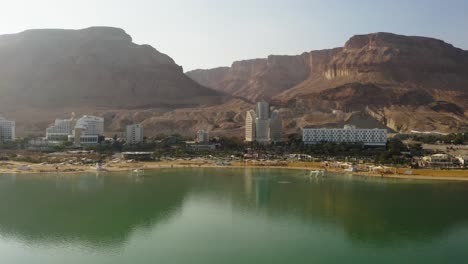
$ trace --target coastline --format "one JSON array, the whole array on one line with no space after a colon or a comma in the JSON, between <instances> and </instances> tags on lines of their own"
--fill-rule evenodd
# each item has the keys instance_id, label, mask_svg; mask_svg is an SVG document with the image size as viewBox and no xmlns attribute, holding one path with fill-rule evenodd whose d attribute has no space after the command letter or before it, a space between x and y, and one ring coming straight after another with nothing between
<instances>
[{"instance_id":1,"label":"coastline","mask_svg":"<svg viewBox=\"0 0 468 264\"><path fill-rule=\"evenodd\" d=\"M71 174L101 172L117 172L132 171L137 169L146 170L152 170L174 168L253 168L276 169L311 170L321 170L325 168L318 162L294 162L277 165L269 165L238 162L234 162L230 165L218 165L214 163L207 162L179 161L164 161L160 162L136 162L130 163L122 162L105 164L102 170L97 170L96 166L86 165L67 165L45 164L34 164L22 162L4 162L0 163L0 174L39 174L52 173ZM377 173L361 171L353 172L349 172L339 168L326 168L328 172L344 174L356 176L403 179L457 181L468 181L468 170L444 170L422 169L394 168L389 168L394 173ZM413 174L405 174L409 169Z\"/></svg>"}]
</instances>

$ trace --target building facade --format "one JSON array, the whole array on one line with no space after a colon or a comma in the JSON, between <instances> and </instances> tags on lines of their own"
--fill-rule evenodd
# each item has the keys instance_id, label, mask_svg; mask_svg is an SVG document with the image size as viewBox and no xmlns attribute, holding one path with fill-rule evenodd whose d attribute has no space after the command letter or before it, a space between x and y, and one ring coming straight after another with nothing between
<instances>
[{"instance_id":1,"label":"building facade","mask_svg":"<svg viewBox=\"0 0 468 264\"><path fill-rule=\"evenodd\" d=\"M281 142L283 138L282 137L282 121L280 117L279 112L280 111L276 110L271 113L270 124L270 138L272 142Z\"/></svg>"},{"instance_id":2,"label":"building facade","mask_svg":"<svg viewBox=\"0 0 468 264\"><path fill-rule=\"evenodd\" d=\"M104 118L93 116L89 116L85 115L77 120L71 136L74 140L75 144L99 144L99 137L104 136Z\"/></svg>"},{"instance_id":3,"label":"building facade","mask_svg":"<svg viewBox=\"0 0 468 264\"><path fill-rule=\"evenodd\" d=\"M270 142L270 120L268 119L261 119L257 118L256 121L256 130L255 141L261 143L266 143Z\"/></svg>"},{"instance_id":4,"label":"building facade","mask_svg":"<svg viewBox=\"0 0 468 264\"><path fill-rule=\"evenodd\" d=\"M202 144L209 143L209 132L205 130L200 130L198 131L197 132L197 140L195 140L199 143L204 143Z\"/></svg>"},{"instance_id":5,"label":"building facade","mask_svg":"<svg viewBox=\"0 0 468 264\"><path fill-rule=\"evenodd\" d=\"M255 141L256 129L256 115L255 111L251 110L249 111L247 111L245 122L245 141L250 142L251 142Z\"/></svg>"},{"instance_id":6,"label":"building facade","mask_svg":"<svg viewBox=\"0 0 468 264\"><path fill-rule=\"evenodd\" d=\"M5 119L6 118L0 116L0 143L5 142L13 141L16 139L15 122L16 121L12 121Z\"/></svg>"},{"instance_id":7,"label":"building facade","mask_svg":"<svg viewBox=\"0 0 468 264\"><path fill-rule=\"evenodd\" d=\"M139 124L134 124L126 127L126 140L127 144L136 144L144 141L144 128Z\"/></svg>"},{"instance_id":8,"label":"building facade","mask_svg":"<svg viewBox=\"0 0 468 264\"><path fill-rule=\"evenodd\" d=\"M268 143L270 140L270 107L268 103L264 101L260 101L262 102L258 102L256 108L257 112L256 125L256 141L262 143Z\"/></svg>"},{"instance_id":9,"label":"building facade","mask_svg":"<svg viewBox=\"0 0 468 264\"><path fill-rule=\"evenodd\" d=\"M74 127L74 123L75 123L73 118L69 119L56 119L54 123L55 124L51 126L46 129L46 137L48 140L55 141L67 141L69 136L70 134L71 136Z\"/></svg>"},{"instance_id":10,"label":"building facade","mask_svg":"<svg viewBox=\"0 0 468 264\"><path fill-rule=\"evenodd\" d=\"M218 145L212 144L190 144L188 145L187 145L190 150L199 151L212 151L216 150L216 146Z\"/></svg>"},{"instance_id":11,"label":"building facade","mask_svg":"<svg viewBox=\"0 0 468 264\"><path fill-rule=\"evenodd\" d=\"M273 142L278 142L282 140L282 121L278 111L274 111L270 113L270 107L268 103L263 101L257 103L256 107L256 111L253 110L247 111L245 122L245 141L250 142L268 143Z\"/></svg>"},{"instance_id":12,"label":"building facade","mask_svg":"<svg viewBox=\"0 0 468 264\"><path fill-rule=\"evenodd\" d=\"M361 143L365 145L374 146L385 146L387 141L387 129L357 129L353 127L347 127L342 129L336 128L303 128L303 142L306 144L315 144L323 142L344 143Z\"/></svg>"},{"instance_id":13,"label":"building facade","mask_svg":"<svg viewBox=\"0 0 468 264\"><path fill-rule=\"evenodd\" d=\"M447 154L435 154L433 155L424 157L421 159L421 163L419 164L421 167L432 168L441 168L450 169L459 168L464 166L464 161L451 155Z\"/></svg>"},{"instance_id":14,"label":"building facade","mask_svg":"<svg viewBox=\"0 0 468 264\"><path fill-rule=\"evenodd\" d=\"M256 108L257 114L257 118L261 120L265 120L269 119L270 111L270 107L268 103L264 101L261 101L257 103Z\"/></svg>"}]
</instances>

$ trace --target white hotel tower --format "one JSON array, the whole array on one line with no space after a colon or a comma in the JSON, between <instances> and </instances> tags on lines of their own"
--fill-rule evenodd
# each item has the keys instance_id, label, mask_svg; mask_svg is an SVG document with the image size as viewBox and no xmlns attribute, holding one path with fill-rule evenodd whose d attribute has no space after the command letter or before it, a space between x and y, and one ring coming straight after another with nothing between
<instances>
[{"instance_id":1,"label":"white hotel tower","mask_svg":"<svg viewBox=\"0 0 468 264\"><path fill-rule=\"evenodd\" d=\"M69 141L73 142L77 145L84 144L95 144L99 143L99 137L104 135L104 118L93 116L89 116L85 115L80 118L76 120L73 112L71 119L56 119L53 125L52 125L46 129L46 136L47 140L54 141Z\"/></svg>"},{"instance_id":2,"label":"white hotel tower","mask_svg":"<svg viewBox=\"0 0 468 264\"><path fill-rule=\"evenodd\" d=\"M132 125L128 125L126 128L126 140L127 144L136 144L144 141L144 128L139 124L134 124Z\"/></svg>"},{"instance_id":3,"label":"white hotel tower","mask_svg":"<svg viewBox=\"0 0 468 264\"><path fill-rule=\"evenodd\" d=\"M67 141L70 134L71 136L75 122L74 116L72 113L72 118L68 119L56 119L54 123L55 124L51 126L46 129L46 137L48 140L55 141Z\"/></svg>"},{"instance_id":4,"label":"white hotel tower","mask_svg":"<svg viewBox=\"0 0 468 264\"><path fill-rule=\"evenodd\" d=\"M89 116L85 115L77 120L74 128L72 138L73 136L75 144L95 144L99 143L99 137L104 135L104 118L93 116Z\"/></svg>"},{"instance_id":5,"label":"white hotel tower","mask_svg":"<svg viewBox=\"0 0 468 264\"><path fill-rule=\"evenodd\" d=\"M4 117L0 116L0 143L9 141L13 141L16 139L15 134L15 121L10 121L5 119Z\"/></svg>"},{"instance_id":6,"label":"white hotel tower","mask_svg":"<svg viewBox=\"0 0 468 264\"><path fill-rule=\"evenodd\" d=\"M248 111L247 110L245 122L245 140L248 142L257 142L261 143L278 142L282 140L282 121L277 110L273 111L270 116L270 107L268 103L263 101L257 103L256 107L256 111L252 110Z\"/></svg>"}]
</instances>

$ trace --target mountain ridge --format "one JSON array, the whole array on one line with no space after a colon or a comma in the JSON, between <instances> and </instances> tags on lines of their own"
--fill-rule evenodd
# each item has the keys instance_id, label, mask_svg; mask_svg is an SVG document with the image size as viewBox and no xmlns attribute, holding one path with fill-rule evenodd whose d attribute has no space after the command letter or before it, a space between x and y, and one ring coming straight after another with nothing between
<instances>
[{"instance_id":1,"label":"mountain ridge","mask_svg":"<svg viewBox=\"0 0 468 264\"><path fill-rule=\"evenodd\" d=\"M107 27L93 27L79 30L46 29L28 30L20 33L0 36L0 95L4 98L15 97L15 105L24 104L42 108L50 106L58 107L87 104L108 107L135 107L147 105L171 104L176 105L194 105L208 103L205 97L220 97L220 93L195 83L184 75L182 67L176 64L173 59L148 45L138 45L132 42L132 38L122 29ZM192 96L192 102L183 99L187 95Z\"/></svg>"},{"instance_id":2,"label":"mountain ridge","mask_svg":"<svg viewBox=\"0 0 468 264\"><path fill-rule=\"evenodd\" d=\"M423 37L411 37L387 33L376 33L352 36L342 47L306 52L296 55L272 55L267 57L235 62L229 67L183 72L183 68L167 55L148 45L133 44L132 37L122 29L109 27L93 27L79 30L41 29L0 36L0 114L17 121L18 132L25 134L42 134L46 126L56 118L67 117L70 113L99 115L105 117L108 133L121 133L126 125L137 122L143 124L148 134L173 133L194 136L197 129L205 129L216 135L241 137L246 111L252 108L254 102L263 99L268 100L281 113L286 134L300 133L303 126L341 126L358 113L367 124L380 124L395 131L407 132L412 130L450 132L468 130L468 117L464 110L468 108L468 52L440 40Z\"/></svg>"},{"instance_id":3,"label":"mountain ridge","mask_svg":"<svg viewBox=\"0 0 468 264\"><path fill-rule=\"evenodd\" d=\"M395 131L425 130L434 130L453 131L466 129L468 122L464 111L468 106L468 51L457 48L441 40L426 37L406 36L383 32L352 36L342 47L308 52L291 56L282 56L272 55L267 58L233 63L231 67L223 69L223 76L209 70L186 72L189 77L209 87L254 100L265 99L282 108L295 120L295 132L299 132L298 125L313 125L312 119L304 118L312 112L324 116L331 110L368 112ZM418 96L431 99L423 104L418 103ZM421 123L409 122L411 115ZM239 69L243 64L246 69ZM199 79L202 74L206 79ZM324 92L329 97L323 97Z\"/></svg>"},{"instance_id":4,"label":"mountain ridge","mask_svg":"<svg viewBox=\"0 0 468 264\"><path fill-rule=\"evenodd\" d=\"M142 112L141 116L148 116L145 111L158 116L162 110L166 112L176 109L215 105L228 100L230 96L198 84L185 75L182 67L176 64L173 59L149 45L140 45L133 43L132 37L122 29L110 27L93 27L78 30L60 29L38 29L28 30L15 34L0 35L0 113L8 118L16 120L18 135L41 135L47 125L57 118L68 117L71 112L106 116L106 129L110 129L113 122L124 112ZM123 130L124 126L117 129Z\"/></svg>"}]
</instances>

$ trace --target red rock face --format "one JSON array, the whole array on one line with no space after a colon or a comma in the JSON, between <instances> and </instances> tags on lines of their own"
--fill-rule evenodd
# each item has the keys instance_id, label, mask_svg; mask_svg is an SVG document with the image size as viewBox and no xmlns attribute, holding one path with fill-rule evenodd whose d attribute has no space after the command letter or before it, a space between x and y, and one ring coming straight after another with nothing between
<instances>
[{"instance_id":1,"label":"red rock face","mask_svg":"<svg viewBox=\"0 0 468 264\"><path fill-rule=\"evenodd\" d=\"M197 70L186 73L194 80L209 87L254 100L261 98L268 99L286 91L286 94L294 94L294 89L298 87L301 93L310 93L322 87L336 87L343 84L356 82L367 83L375 83L398 86L407 86L425 89L445 89L466 90L468 82L468 52L454 47L440 40L428 38L403 36L387 33L376 33L374 34L353 36L343 47L330 50L314 51L295 56L271 56L266 59L258 59L246 61L234 62L232 67L219 68L211 70ZM315 81L318 85L309 85Z\"/></svg>"},{"instance_id":2,"label":"red rock face","mask_svg":"<svg viewBox=\"0 0 468 264\"><path fill-rule=\"evenodd\" d=\"M343 111L366 111L379 118L381 122L396 130L426 129L430 128L449 131L453 131L455 127L464 128L468 122L463 110L468 107L468 52L454 47L440 40L423 37L404 36L388 33L375 33L371 34L354 36L347 41L343 48L308 52L297 56L271 56L267 59L260 59L236 63L230 68L223 68L222 75L214 74L210 77L210 70L203 70L206 80L201 80L199 71L186 73L193 79L210 87L252 100L267 99L289 111L293 119L303 120L294 122L299 125L306 120L316 120L304 123L312 126L319 118L303 118L309 115L308 111L315 111L316 116L322 111L326 112L335 109ZM412 117L419 122L411 121Z\"/></svg>"},{"instance_id":3,"label":"red rock face","mask_svg":"<svg viewBox=\"0 0 468 264\"><path fill-rule=\"evenodd\" d=\"M466 76L462 76L468 69L467 52L456 48L440 40L420 37L409 37L386 33L375 33L375 34L355 36L350 39L340 53L335 55L329 63L328 69L325 73L325 78L330 79L341 77L345 77L353 79L357 81L364 79L376 82L397 83L409 82L420 86L423 88L432 88L440 85L442 79L445 79L443 75L461 75L456 78L451 77L450 82L457 82L458 77L466 81Z\"/></svg>"},{"instance_id":4,"label":"red rock face","mask_svg":"<svg viewBox=\"0 0 468 264\"><path fill-rule=\"evenodd\" d=\"M186 73L188 76L201 84L211 88L225 92L254 101L265 99L269 99L275 95L284 91L307 79L311 71L309 57L306 53L299 56L270 56L266 59L257 59L244 61L234 62L230 68L219 68L212 70L197 70Z\"/></svg>"}]
</instances>

